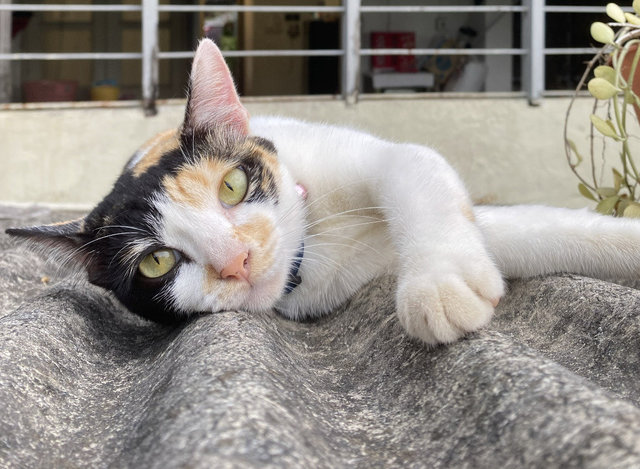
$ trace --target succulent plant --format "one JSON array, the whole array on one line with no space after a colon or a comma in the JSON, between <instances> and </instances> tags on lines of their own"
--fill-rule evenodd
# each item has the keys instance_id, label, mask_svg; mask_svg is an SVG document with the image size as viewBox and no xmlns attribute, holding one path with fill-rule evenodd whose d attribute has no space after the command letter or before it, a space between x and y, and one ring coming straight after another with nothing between
<instances>
[{"instance_id":1,"label":"succulent plant","mask_svg":"<svg viewBox=\"0 0 640 469\"><path fill-rule=\"evenodd\" d=\"M591 37L602 45L593 59L589 62L567 111L565 126L565 149L569 165L580 181L578 189L583 196L597 203L596 210L601 213L629 217L640 217L640 173L632 154L632 141L638 142L638 137L631 134L633 126L637 130L640 117L640 72L636 73L640 56L640 0L633 0L634 13L626 12L614 2L606 5L606 13L613 21L608 23L594 22L590 29ZM568 138L568 125L570 113L576 98L588 77L587 90L596 99L590 116L589 176L582 176L577 168L583 169L586 163L575 142ZM605 173L610 174L609 185L602 185Z\"/></svg>"}]
</instances>

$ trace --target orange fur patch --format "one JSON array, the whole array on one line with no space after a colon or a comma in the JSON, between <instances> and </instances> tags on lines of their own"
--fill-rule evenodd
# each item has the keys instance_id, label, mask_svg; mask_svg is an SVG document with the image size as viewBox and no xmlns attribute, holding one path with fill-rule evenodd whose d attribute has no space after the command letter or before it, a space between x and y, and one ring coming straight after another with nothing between
<instances>
[{"instance_id":1,"label":"orange fur patch","mask_svg":"<svg viewBox=\"0 0 640 469\"><path fill-rule=\"evenodd\" d=\"M205 270L204 282L203 289L207 294L214 293L218 296L219 300L223 303L234 295L236 285L232 282L225 281L221 279L220 275L212 265L206 265Z\"/></svg>"},{"instance_id":2,"label":"orange fur patch","mask_svg":"<svg viewBox=\"0 0 640 469\"><path fill-rule=\"evenodd\" d=\"M214 267L210 265L206 265L205 268L204 291L210 293L215 290L217 285L219 285L222 280L219 274Z\"/></svg>"},{"instance_id":3,"label":"orange fur patch","mask_svg":"<svg viewBox=\"0 0 640 469\"><path fill-rule=\"evenodd\" d=\"M278 184L280 180L280 176L277 155L260 146L253 142L248 141L239 149L243 153L250 153L259 156L263 164L263 174L261 178L261 188L263 192L268 193L269 190L267 174L267 170L272 174L275 179L276 184Z\"/></svg>"},{"instance_id":4,"label":"orange fur patch","mask_svg":"<svg viewBox=\"0 0 640 469\"><path fill-rule=\"evenodd\" d=\"M249 244L257 243L263 249L271 237L273 229L273 224L267 217L261 216L256 216L254 220L248 223L240 225L235 228L235 235L242 243Z\"/></svg>"},{"instance_id":5,"label":"orange fur patch","mask_svg":"<svg viewBox=\"0 0 640 469\"><path fill-rule=\"evenodd\" d=\"M178 134L175 129L171 129L157 135L145 143L138 151L145 154L144 155L132 170L135 177L138 177L146 172L150 168L156 165L164 154L178 148L179 144Z\"/></svg>"},{"instance_id":6,"label":"orange fur patch","mask_svg":"<svg viewBox=\"0 0 640 469\"><path fill-rule=\"evenodd\" d=\"M252 275L260 275L273 263L273 224L267 217L261 216L257 216L250 222L236 227L234 234L240 241L250 246L255 244L260 248L253 250L253 255L250 260L250 266Z\"/></svg>"},{"instance_id":7,"label":"orange fur patch","mask_svg":"<svg viewBox=\"0 0 640 469\"><path fill-rule=\"evenodd\" d=\"M180 204L202 209L209 205L210 200L217 200L220 186L222 178L231 167L221 161L203 158L198 163L184 167L174 176L165 176L163 180L163 184L170 198L174 201Z\"/></svg>"},{"instance_id":8,"label":"orange fur patch","mask_svg":"<svg viewBox=\"0 0 640 469\"><path fill-rule=\"evenodd\" d=\"M241 153L258 153L264 162L267 167L275 173L278 169L278 164L277 155L269 151L265 148L251 141L246 141L240 149Z\"/></svg>"}]
</instances>

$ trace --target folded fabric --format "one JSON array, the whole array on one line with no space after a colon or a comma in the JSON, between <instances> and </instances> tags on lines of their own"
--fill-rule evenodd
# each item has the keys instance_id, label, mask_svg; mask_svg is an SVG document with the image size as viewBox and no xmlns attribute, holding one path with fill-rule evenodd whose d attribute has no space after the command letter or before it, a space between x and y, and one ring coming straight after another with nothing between
<instances>
[{"instance_id":1,"label":"folded fabric","mask_svg":"<svg viewBox=\"0 0 640 469\"><path fill-rule=\"evenodd\" d=\"M393 278L378 278L330 316L311 322L292 322L273 313L257 314L235 311L198 316L177 327L158 326L130 314L107 293L86 283L81 275L44 263L45 254L32 254L2 234L0 248L0 467L486 467L640 467L640 292L633 287L568 275L512 281L490 327L454 344L430 349L406 336L394 316ZM31 224L64 218L67 214L38 209L14 209L0 208L0 226Z\"/></svg>"}]
</instances>

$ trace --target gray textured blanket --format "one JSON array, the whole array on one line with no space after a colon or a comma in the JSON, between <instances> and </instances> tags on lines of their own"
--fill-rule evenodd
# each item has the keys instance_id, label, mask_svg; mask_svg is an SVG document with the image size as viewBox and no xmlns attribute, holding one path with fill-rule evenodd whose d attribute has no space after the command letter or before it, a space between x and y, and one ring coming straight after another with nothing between
<instances>
[{"instance_id":1,"label":"gray textured blanket","mask_svg":"<svg viewBox=\"0 0 640 469\"><path fill-rule=\"evenodd\" d=\"M490 328L452 345L429 349L405 337L393 314L393 280L386 278L371 283L337 312L315 322L296 323L273 314L221 313L198 317L177 328L160 327L132 316L106 293L44 264L42 257L26 251L2 234L0 248L0 467L363 467L640 467L640 292L630 287L568 275L512 282ZM65 217L45 210L0 208L0 226L33 224Z\"/></svg>"}]
</instances>

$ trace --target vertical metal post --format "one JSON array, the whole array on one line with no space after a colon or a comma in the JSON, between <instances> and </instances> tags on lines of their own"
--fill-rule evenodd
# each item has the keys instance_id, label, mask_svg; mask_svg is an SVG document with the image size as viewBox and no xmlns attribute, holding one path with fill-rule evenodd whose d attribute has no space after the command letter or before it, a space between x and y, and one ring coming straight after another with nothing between
<instances>
[{"instance_id":1,"label":"vertical metal post","mask_svg":"<svg viewBox=\"0 0 640 469\"><path fill-rule=\"evenodd\" d=\"M158 7L158 0L142 0L142 88L143 106L145 114L149 116L157 114L156 102L158 91L158 24L159 20Z\"/></svg>"},{"instance_id":2,"label":"vertical metal post","mask_svg":"<svg viewBox=\"0 0 640 469\"><path fill-rule=\"evenodd\" d=\"M345 9L342 20L342 48L344 53L342 61L342 94L347 104L353 104L357 102L359 89L360 55L361 44L360 29L360 10L361 0L343 0L343 4Z\"/></svg>"},{"instance_id":3,"label":"vertical metal post","mask_svg":"<svg viewBox=\"0 0 640 469\"><path fill-rule=\"evenodd\" d=\"M530 105L541 105L543 93L545 88L545 56L544 52L545 44L545 0L524 0L523 3L526 9L522 16L522 40L523 48L527 49L527 54L523 56L522 69L522 75L523 83Z\"/></svg>"},{"instance_id":4,"label":"vertical metal post","mask_svg":"<svg viewBox=\"0 0 640 469\"><path fill-rule=\"evenodd\" d=\"M11 31L12 11L0 11L0 53L7 54L11 53ZM0 102L10 102L11 100L12 89L11 62L8 60L0 60ZM0 4L10 4L11 0L0 0Z\"/></svg>"}]
</instances>

